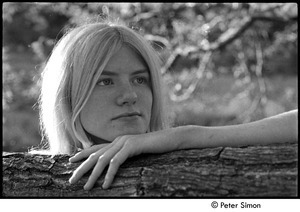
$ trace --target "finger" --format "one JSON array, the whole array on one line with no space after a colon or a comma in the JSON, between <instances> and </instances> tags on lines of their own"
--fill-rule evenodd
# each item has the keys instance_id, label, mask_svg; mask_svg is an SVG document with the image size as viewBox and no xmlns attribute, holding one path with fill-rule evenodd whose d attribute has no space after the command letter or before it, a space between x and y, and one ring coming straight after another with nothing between
<instances>
[{"instance_id":1,"label":"finger","mask_svg":"<svg viewBox=\"0 0 300 212\"><path fill-rule=\"evenodd\" d=\"M70 183L72 184L76 182L87 172L94 166L97 161L98 157L98 155L96 154L91 154L89 158L80 165L74 172L72 176L69 180Z\"/></svg>"},{"instance_id":2,"label":"finger","mask_svg":"<svg viewBox=\"0 0 300 212\"><path fill-rule=\"evenodd\" d=\"M93 170L93 171L84 187L85 190L90 190L94 185L97 180L102 173L105 167L106 167L110 160L121 148L120 144L116 144L108 150L101 156L99 158L96 165Z\"/></svg>"},{"instance_id":3,"label":"finger","mask_svg":"<svg viewBox=\"0 0 300 212\"><path fill-rule=\"evenodd\" d=\"M107 189L112 183L115 176L121 164L123 164L128 157L129 154L128 153L125 149L126 148L122 148L114 157L110 162L108 170L106 175L105 178L104 182L102 186L103 189Z\"/></svg>"},{"instance_id":4,"label":"finger","mask_svg":"<svg viewBox=\"0 0 300 212\"><path fill-rule=\"evenodd\" d=\"M76 182L87 172L96 164L99 157L100 156L109 149L111 145L106 145L105 147L101 149L96 152L91 154L86 161L83 162L74 172L72 176L69 180L69 181L71 184Z\"/></svg>"},{"instance_id":5,"label":"finger","mask_svg":"<svg viewBox=\"0 0 300 212\"><path fill-rule=\"evenodd\" d=\"M103 154L99 159L93 170L93 171L84 187L85 190L90 190L94 185L97 180L103 171L107 164L108 163L104 161L107 161L106 157L105 159Z\"/></svg>"},{"instance_id":6,"label":"finger","mask_svg":"<svg viewBox=\"0 0 300 212\"><path fill-rule=\"evenodd\" d=\"M100 145L96 145L89 148L83 150L76 154L72 157L69 158L69 162L73 163L81 160L88 157L93 153L99 150L108 145L109 144L102 144Z\"/></svg>"}]
</instances>

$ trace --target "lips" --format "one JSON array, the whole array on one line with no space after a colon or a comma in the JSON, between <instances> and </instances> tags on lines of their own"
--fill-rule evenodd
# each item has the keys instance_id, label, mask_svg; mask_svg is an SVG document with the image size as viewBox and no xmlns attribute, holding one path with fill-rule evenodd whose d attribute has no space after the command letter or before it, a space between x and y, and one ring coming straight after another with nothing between
<instances>
[{"instance_id":1,"label":"lips","mask_svg":"<svg viewBox=\"0 0 300 212\"><path fill-rule=\"evenodd\" d=\"M130 112L128 113L123 113L113 118L112 120L115 120L120 118L129 117L137 116L141 116L141 113L137 112Z\"/></svg>"}]
</instances>

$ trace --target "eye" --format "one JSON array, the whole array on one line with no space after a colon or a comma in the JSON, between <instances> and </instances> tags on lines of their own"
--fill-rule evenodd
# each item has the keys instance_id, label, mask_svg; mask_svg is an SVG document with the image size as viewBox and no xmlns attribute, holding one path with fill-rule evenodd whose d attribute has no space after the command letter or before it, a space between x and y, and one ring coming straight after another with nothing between
<instances>
[{"instance_id":1,"label":"eye","mask_svg":"<svg viewBox=\"0 0 300 212\"><path fill-rule=\"evenodd\" d=\"M113 84L112 80L110 79L104 79L100 80L97 84L97 85L104 86L110 85Z\"/></svg>"},{"instance_id":2,"label":"eye","mask_svg":"<svg viewBox=\"0 0 300 212\"><path fill-rule=\"evenodd\" d=\"M139 84L144 84L148 82L146 78L144 77L137 77L134 79L134 83L135 82Z\"/></svg>"}]
</instances>

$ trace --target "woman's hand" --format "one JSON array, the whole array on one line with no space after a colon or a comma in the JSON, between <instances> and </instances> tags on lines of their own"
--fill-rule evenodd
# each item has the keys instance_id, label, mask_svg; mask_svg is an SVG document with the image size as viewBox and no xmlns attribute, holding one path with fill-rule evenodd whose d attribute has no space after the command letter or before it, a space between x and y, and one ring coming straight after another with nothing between
<instances>
[{"instance_id":1,"label":"woman's hand","mask_svg":"<svg viewBox=\"0 0 300 212\"><path fill-rule=\"evenodd\" d=\"M70 158L70 162L74 162L82 159L88 156L88 159L81 164L74 172L72 176L69 181L70 183L74 183L78 181L82 176L92 168L93 168L93 171L84 187L85 190L90 190L93 186L98 178L102 173L106 166L109 165L109 168L107 172L103 186L104 189L109 187L120 165L129 157L138 154L138 149L134 147L133 143L135 143L133 136L122 136L117 138L111 143L104 146L96 145L92 147L82 151L74 156L75 157Z\"/></svg>"},{"instance_id":2,"label":"woman's hand","mask_svg":"<svg viewBox=\"0 0 300 212\"><path fill-rule=\"evenodd\" d=\"M108 145L106 142L105 144L95 145L92 146L92 147L85 149L84 149L77 153L73 156L69 158L69 162L73 163L81 160L88 157L93 153L99 150Z\"/></svg>"},{"instance_id":3,"label":"woman's hand","mask_svg":"<svg viewBox=\"0 0 300 212\"><path fill-rule=\"evenodd\" d=\"M70 158L70 162L74 162L82 159L88 157L88 159L81 164L74 172L72 176L69 181L71 184L75 183L88 171L93 168L93 171L84 187L85 190L90 190L94 185L97 180L107 165L109 166L103 185L102 184L103 189L107 189L111 184L115 176L120 165L125 162L126 159L143 153L161 153L171 151L178 149L178 137L174 133L176 128L172 129L174 130L169 129L169 130L160 131L137 135L128 135L117 137L112 143L103 145L96 145L92 147L82 151L74 156L75 157Z\"/></svg>"}]
</instances>

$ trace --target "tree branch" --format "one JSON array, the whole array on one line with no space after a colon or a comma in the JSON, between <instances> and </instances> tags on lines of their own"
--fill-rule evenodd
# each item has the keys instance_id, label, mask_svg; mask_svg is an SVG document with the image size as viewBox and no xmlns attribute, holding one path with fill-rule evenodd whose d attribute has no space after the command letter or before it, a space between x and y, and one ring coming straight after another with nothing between
<instances>
[{"instance_id":1,"label":"tree branch","mask_svg":"<svg viewBox=\"0 0 300 212\"><path fill-rule=\"evenodd\" d=\"M152 154L142 155L129 159L121 166L111 187L105 191L101 187L104 176L99 178L94 188L90 192L82 189L90 174L86 174L78 183L71 185L67 182L72 173L81 163L68 163L69 156L65 155L50 156L34 155L22 153L3 154L3 189L2 196L7 197L199 197L203 196L216 197L288 197L297 196L298 156L298 144L280 144L268 146L252 146L241 148L215 148L184 150L161 154Z\"/></svg>"},{"instance_id":2,"label":"tree branch","mask_svg":"<svg viewBox=\"0 0 300 212\"><path fill-rule=\"evenodd\" d=\"M163 69L162 73L165 74L174 63L181 57L183 57L187 55L198 54L202 52L216 51L226 47L228 45L238 38L257 21L269 21L274 22L287 23L297 21L297 17L290 17L289 19L277 17L259 16L251 16L253 17L248 17L244 18L241 22L240 27L234 28L230 28L222 34L220 36L217 40L216 42L209 44L206 48L200 47L193 49L191 49L189 53L185 53L185 55L181 55L180 51L174 51L173 55L171 55L163 68Z\"/></svg>"}]
</instances>

